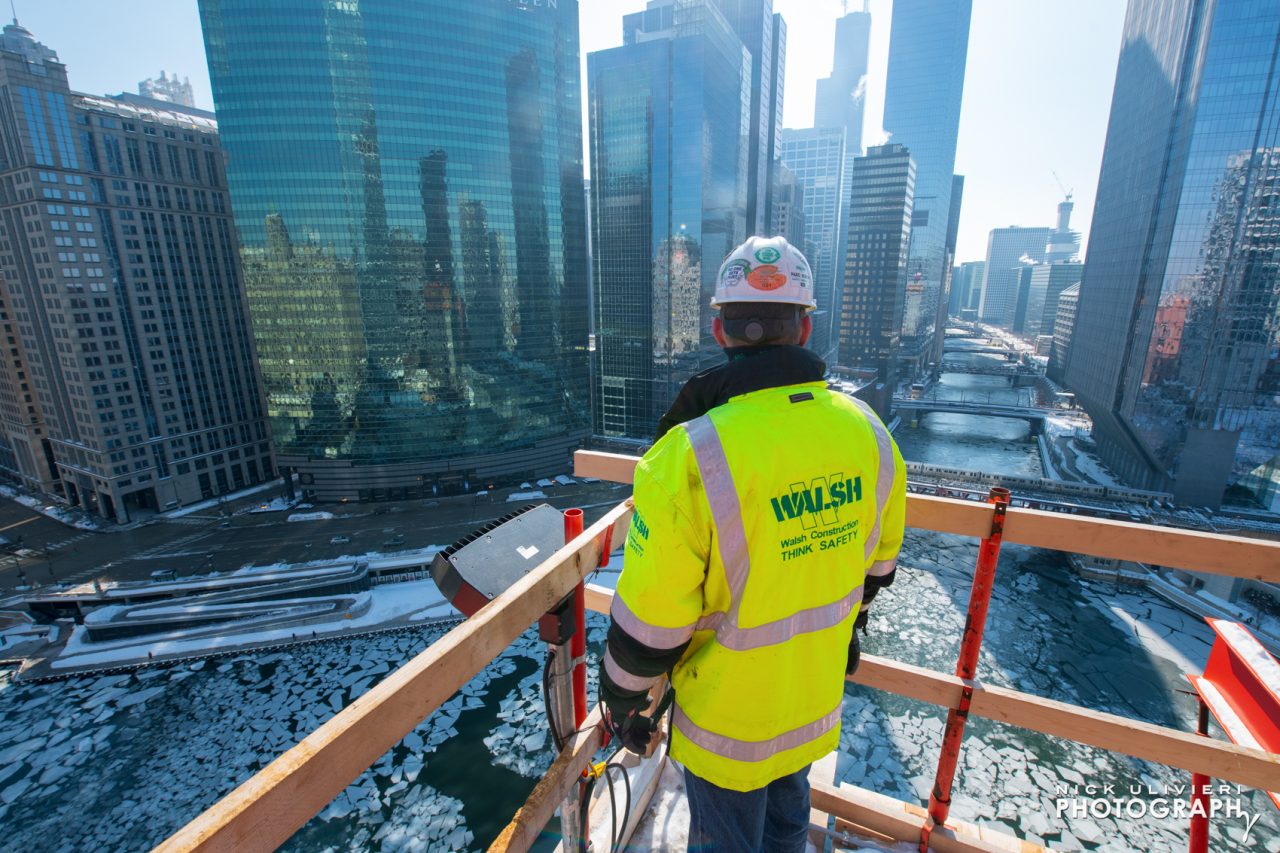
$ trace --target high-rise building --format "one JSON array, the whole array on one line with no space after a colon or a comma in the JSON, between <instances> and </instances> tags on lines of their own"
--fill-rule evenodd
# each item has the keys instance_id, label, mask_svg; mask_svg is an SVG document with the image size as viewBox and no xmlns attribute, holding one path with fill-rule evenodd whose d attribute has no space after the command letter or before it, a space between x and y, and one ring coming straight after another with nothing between
<instances>
[{"instance_id":1,"label":"high-rise building","mask_svg":"<svg viewBox=\"0 0 1280 853\"><path fill-rule=\"evenodd\" d=\"M880 380L892 391L898 378L895 365L902 327L903 297L910 285L906 282L915 182L915 168L911 153L901 144L869 147L866 156L854 159L847 243L848 248L839 327L840 361L841 366L876 368Z\"/></svg>"},{"instance_id":2,"label":"high-rise building","mask_svg":"<svg viewBox=\"0 0 1280 853\"><path fill-rule=\"evenodd\" d=\"M0 87L8 120L0 125L0 300L10 347L0 372L0 473L31 488L63 495L69 502L118 522L225 493L272 478L274 471L223 170L217 127L211 114L177 105L161 110L113 98L75 93L57 55L15 22L0 35Z\"/></svg>"},{"instance_id":3,"label":"high-rise building","mask_svg":"<svg viewBox=\"0 0 1280 853\"><path fill-rule=\"evenodd\" d=\"M272 426L281 465L297 471L303 487L320 501L375 499L438 492L567 468L572 451L589 432L586 257L577 4L483 0L465 5L443 0L390 0L376 4L299 0L266 5L254 0L200 0L200 10L225 149Z\"/></svg>"},{"instance_id":4,"label":"high-rise building","mask_svg":"<svg viewBox=\"0 0 1280 853\"><path fill-rule=\"evenodd\" d=\"M1010 226L990 231L978 314L983 322L1010 328L1014 325L1017 308L1021 271L1029 263L1044 262L1046 249L1052 228Z\"/></svg>"},{"instance_id":5,"label":"high-rise building","mask_svg":"<svg viewBox=\"0 0 1280 853\"><path fill-rule=\"evenodd\" d=\"M1059 295L1053 327L1054 343L1047 370L1047 377L1061 384L1065 379L1066 364L1071 345L1078 309L1080 287L1078 283L1067 288Z\"/></svg>"},{"instance_id":6,"label":"high-rise building","mask_svg":"<svg viewBox=\"0 0 1280 853\"><path fill-rule=\"evenodd\" d=\"M956 307L953 313L957 316L964 317L964 312L969 311L976 312L981 296L982 283L985 269L985 261L975 261L960 264L953 270L952 292L955 296Z\"/></svg>"},{"instance_id":7,"label":"high-rise building","mask_svg":"<svg viewBox=\"0 0 1280 853\"><path fill-rule=\"evenodd\" d=\"M1172 490L1181 502L1218 507L1227 490L1276 458L1280 364L1280 215L1280 78L1280 5L1239 0L1131 0L1127 14L1066 382L1090 413L1101 457L1133 485Z\"/></svg>"},{"instance_id":8,"label":"high-rise building","mask_svg":"<svg viewBox=\"0 0 1280 853\"><path fill-rule=\"evenodd\" d=\"M773 0L713 0L751 55L751 82L748 144L747 225L749 234L768 235L772 205L772 194L778 182L773 171L781 142L786 51L786 24L782 17L772 11ZM658 0L667 4L671 0Z\"/></svg>"},{"instance_id":9,"label":"high-rise building","mask_svg":"<svg viewBox=\"0 0 1280 853\"><path fill-rule=\"evenodd\" d=\"M169 78L163 69L158 78L149 78L138 83L138 95L155 100L166 101L188 107L195 107L193 89L188 78L179 81L177 74Z\"/></svg>"},{"instance_id":10,"label":"high-rise building","mask_svg":"<svg viewBox=\"0 0 1280 853\"><path fill-rule=\"evenodd\" d=\"M935 325L935 333L932 338L932 345L929 361L935 365L940 365L944 354L945 336L952 281L964 187L964 177L960 175L953 175L948 217L949 218L945 243L945 261L942 285L936 304Z\"/></svg>"},{"instance_id":11,"label":"high-rise building","mask_svg":"<svg viewBox=\"0 0 1280 853\"><path fill-rule=\"evenodd\" d=\"M1078 261L1061 261L1056 263L1037 264L1030 267L1029 289L1024 320L1020 329L1015 329L1025 340L1034 341L1040 335L1052 334L1058 310L1058 300L1066 289L1080 283L1084 265Z\"/></svg>"},{"instance_id":12,"label":"high-rise building","mask_svg":"<svg viewBox=\"0 0 1280 853\"><path fill-rule=\"evenodd\" d=\"M842 225L844 218L842 199L847 203L843 165L846 161L845 132L842 127L818 127L807 129L784 129L782 139L782 161L797 177L803 188L807 256L814 275L815 296L818 306L812 315L814 327L810 348L830 364L836 363L838 338L834 330L839 311L838 302L844 275L843 255L838 252L845 242Z\"/></svg>"},{"instance_id":13,"label":"high-rise building","mask_svg":"<svg viewBox=\"0 0 1280 853\"><path fill-rule=\"evenodd\" d=\"M938 347L935 337L945 334L937 325L938 299L945 299L946 277L950 271L947 249L956 147L967 52L972 0L918 0L893 4L883 124L892 142L906 145L915 161L917 170L907 293L899 361L910 376L920 373Z\"/></svg>"},{"instance_id":14,"label":"high-rise building","mask_svg":"<svg viewBox=\"0 0 1280 853\"><path fill-rule=\"evenodd\" d=\"M849 13L836 20L833 68L830 76L818 80L816 86L814 127L819 128L842 127L845 131L846 147L850 158L863 155L862 139L871 24L871 16L866 10Z\"/></svg>"},{"instance_id":15,"label":"high-rise building","mask_svg":"<svg viewBox=\"0 0 1280 853\"><path fill-rule=\"evenodd\" d=\"M654 0L645 11L624 16L624 45L588 56L595 320L597 352L595 430L605 436L651 439L658 420L688 376L723 359L711 335L711 301L721 260L747 236L749 120L743 105L751 102L751 55L719 9L717 0L689 0L675 4Z\"/></svg>"},{"instance_id":16,"label":"high-rise building","mask_svg":"<svg viewBox=\"0 0 1280 853\"><path fill-rule=\"evenodd\" d=\"M794 172L781 163L776 163L774 167L777 177L776 185L773 195L772 211L769 230L771 234L783 236L787 241L800 250L807 256L812 252L806 238L806 228L804 210L804 187Z\"/></svg>"}]
</instances>

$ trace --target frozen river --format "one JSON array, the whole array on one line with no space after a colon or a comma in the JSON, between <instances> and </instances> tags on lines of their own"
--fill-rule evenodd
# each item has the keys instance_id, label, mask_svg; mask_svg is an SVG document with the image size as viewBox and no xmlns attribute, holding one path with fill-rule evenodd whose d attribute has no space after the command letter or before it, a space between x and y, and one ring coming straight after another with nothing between
<instances>
[{"instance_id":1,"label":"frozen river","mask_svg":"<svg viewBox=\"0 0 1280 853\"><path fill-rule=\"evenodd\" d=\"M156 844L441 635L443 629L425 627L399 633L302 646L287 654L249 655L41 685L14 685L0 678L0 851L144 850ZM290 841L287 850L483 850L513 813L552 758L540 700L541 646L528 634L381 760ZM1192 729L1196 714L1183 673L1202 668L1212 635L1206 626L1144 592L1125 592L1074 577L1057 554L1008 545L1002 554L979 674L985 681L1161 724ZM1186 849L1185 820L1061 815L1056 799L1072 799L1074 786L1110 784L1149 804L1188 781L1184 773L973 718L968 727L952 815L998 826L1060 850L1173 851ZM930 533L911 533L905 546L899 580L876 604L867 649L873 653L947 672L954 669L977 543ZM841 778L908 801L926 803L945 715L934 707L850 685L843 720ZM931 414L917 431L904 424L900 438L906 457L965 467L1040 472L1024 424ZM1280 851L1280 821L1263 795L1245 791L1240 809L1261 817L1246 842L1242 817L1214 821L1210 849ZM1000 391L1000 379L948 375L945 392ZM595 646L604 634L596 617L590 638Z\"/></svg>"}]
</instances>

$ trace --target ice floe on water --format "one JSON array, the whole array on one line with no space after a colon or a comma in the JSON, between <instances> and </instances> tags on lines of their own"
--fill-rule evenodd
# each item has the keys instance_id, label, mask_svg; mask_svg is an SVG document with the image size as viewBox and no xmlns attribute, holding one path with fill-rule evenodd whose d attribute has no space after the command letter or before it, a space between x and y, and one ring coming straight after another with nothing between
<instances>
[{"instance_id":1,"label":"ice floe on water","mask_svg":"<svg viewBox=\"0 0 1280 853\"><path fill-rule=\"evenodd\" d=\"M8 831L3 843L24 851L145 849L162 840L445 633L443 626L423 628L195 662L44 684L11 684L0 674L0 822ZM544 647L531 630L365 772L285 845L288 850L464 850L484 848L553 758L540 689ZM979 671L983 681L1186 730L1195 723L1183 673L1202 668L1213 634L1207 626L1145 593L1077 579L1056 555L1006 545L1001 558ZM1001 829L1058 850L1167 851L1184 849L1186 828L1179 820L1061 813L1056 801L1087 785L1145 786L1150 792L1185 783L1187 774L973 717L967 731L951 813L957 818ZM940 534L910 534L898 580L874 605L866 651L949 673L954 668L976 553L975 542ZM851 686L844 713L839 779L912 802L927 803L945 717L939 708ZM1262 816L1246 844L1241 820L1218 819L1213 825L1213 849L1280 851L1280 828L1269 802L1246 791L1244 811ZM592 614L588 638L594 662L604 635L605 620ZM592 664L588 694L596 695Z\"/></svg>"},{"instance_id":2,"label":"ice floe on water","mask_svg":"<svg viewBox=\"0 0 1280 853\"><path fill-rule=\"evenodd\" d=\"M1002 550L978 671L982 681L1119 715L1193 731L1197 710L1183 673L1202 671L1213 635L1204 621L1175 609L1150 593L1076 578L1059 555L1008 544ZM1131 818L1113 806L1105 815L1086 786L1113 785L1126 810L1153 809L1156 801L1184 799L1189 773L973 717L969 719L950 812L955 818L1016 835L1056 850L1167 851L1186 849L1186 820L1152 815ZM976 559L976 542L913 530L908 536L895 585L875 600L865 651L944 672L954 671ZM849 687L844 713L839 779L925 806L931 789L946 715L940 708L860 687ZM1280 851L1280 821L1264 795L1247 789L1229 796L1245 814L1260 816L1244 847L1245 818L1221 816L1211 823L1211 848Z\"/></svg>"},{"instance_id":3,"label":"ice floe on water","mask_svg":"<svg viewBox=\"0 0 1280 853\"><path fill-rule=\"evenodd\" d=\"M159 842L311 732L445 632L445 628L426 626L413 630L295 647L291 650L156 667L133 674L116 674L41 684L13 684L0 675L0 824L17 829L4 842L26 851L143 849ZM374 764L285 846L297 850L465 850L478 846L462 801L439 790L453 786L459 773L482 779L507 762L525 778L515 784L503 777L509 817L552 756L541 719L540 670L543 646L530 631ZM433 754L457 738L463 715L472 715L494 738L480 763L464 767L437 766ZM491 683L506 683L516 671L536 675L521 678L515 688L490 696ZM599 618L591 631L598 641L604 634ZM470 804L483 815L486 803Z\"/></svg>"}]
</instances>

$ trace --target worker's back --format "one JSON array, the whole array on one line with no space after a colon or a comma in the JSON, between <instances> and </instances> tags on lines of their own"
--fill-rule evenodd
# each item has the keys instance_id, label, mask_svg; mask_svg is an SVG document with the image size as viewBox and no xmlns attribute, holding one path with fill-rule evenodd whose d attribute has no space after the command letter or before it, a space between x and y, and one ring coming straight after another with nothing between
<instances>
[{"instance_id":1,"label":"worker's back","mask_svg":"<svg viewBox=\"0 0 1280 853\"><path fill-rule=\"evenodd\" d=\"M879 554L896 555L901 537L901 494L896 502L898 518L880 521L894 486L905 488L905 472L886 429L863 405L814 382L767 389L740 396L671 432L650 450L636 471L636 504L650 508L629 536L627 566L619 585L619 596L643 623L672 626L695 624L692 641L674 671L673 755L699 776L727 789L750 790L802 767L836 746L846 653L866 571Z\"/></svg>"}]
</instances>

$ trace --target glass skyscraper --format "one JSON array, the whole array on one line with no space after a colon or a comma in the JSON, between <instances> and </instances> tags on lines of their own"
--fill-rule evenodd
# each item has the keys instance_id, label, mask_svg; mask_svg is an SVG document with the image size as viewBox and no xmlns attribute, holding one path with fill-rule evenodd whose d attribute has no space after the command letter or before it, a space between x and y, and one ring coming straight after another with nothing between
<instances>
[{"instance_id":1,"label":"glass skyscraper","mask_svg":"<svg viewBox=\"0 0 1280 853\"><path fill-rule=\"evenodd\" d=\"M916 284L908 285L906 279L914 201L915 167L911 153L901 144L869 147L866 156L854 158L847 240L848 256L845 263L839 322L840 365L874 369L891 394L896 382L895 362L903 320L904 298Z\"/></svg>"},{"instance_id":2,"label":"glass skyscraper","mask_svg":"<svg viewBox=\"0 0 1280 853\"><path fill-rule=\"evenodd\" d=\"M805 250L813 272L817 309L812 313L814 328L810 347L830 365L836 363L838 338L834 330L844 269L843 257L838 251L844 243L842 232L842 199L847 200L848 194L843 171L846 155L845 132L842 126L804 129L784 129L782 137L781 160L784 165L794 173L804 189Z\"/></svg>"},{"instance_id":3,"label":"glass skyscraper","mask_svg":"<svg viewBox=\"0 0 1280 853\"><path fill-rule=\"evenodd\" d=\"M1009 227L993 229L990 233L979 302L979 316L982 321L1012 329L1018 301L1021 269L1027 262L1043 263L1052 229L1045 227Z\"/></svg>"},{"instance_id":4,"label":"glass skyscraper","mask_svg":"<svg viewBox=\"0 0 1280 853\"><path fill-rule=\"evenodd\" d=\"M376 3L327 0L201 0L200 9L249 297L279 461L319 500L372 499L427 493L562 469L588 429L586 228L583 187L577 0L386 0Z\"/></svg>"},{"instance_id":5,"label":"glass skyscraper","mask_svg":"<svg viewBox=\"0 0 1280 853\"><path fill-rule=\"evenodd\" d=\"M588 58L596 350L596 432L608 436L652 440L657 421L689 375L724 360L712 337L710 303L720 262L746 236L752 57L713 0L683 0L679 3L651 2L645 11L624 16L624 46L591 54Z\"/></svg>"},{"instance_id":6,"label":"glass skyscraper","mask_svg":"<svg viewBox=\"0 0 1280 853\"><path fill-rule=\"evenodd\" d=\"M1266 470L1273 470L1280 439L1280 85L1280 5L1266 0L1133 0L1129 5L1066 379L1092 417L1102 459L1133 484L1172 491L1182 502L1217 507L1233 483L1265 493Z\"/></svg>"},{"instance_id":7,"label":"glass skyscraper","mask_svg":"<svg viewBox=\"0 0 1280 853\"><path fill-rule=\"evenodd\" d=\"M944 334L937 326L938 300L946 298L945 289L950 271L947 243L953 187L954 164L967 55L972 0L917 0L893 3L883 125L892 142L908 147L917 166L908 281L916 283L906 291L900 357L907 378L921 370L937 348L934 336Z\"/></svg>"}]
</instances>

